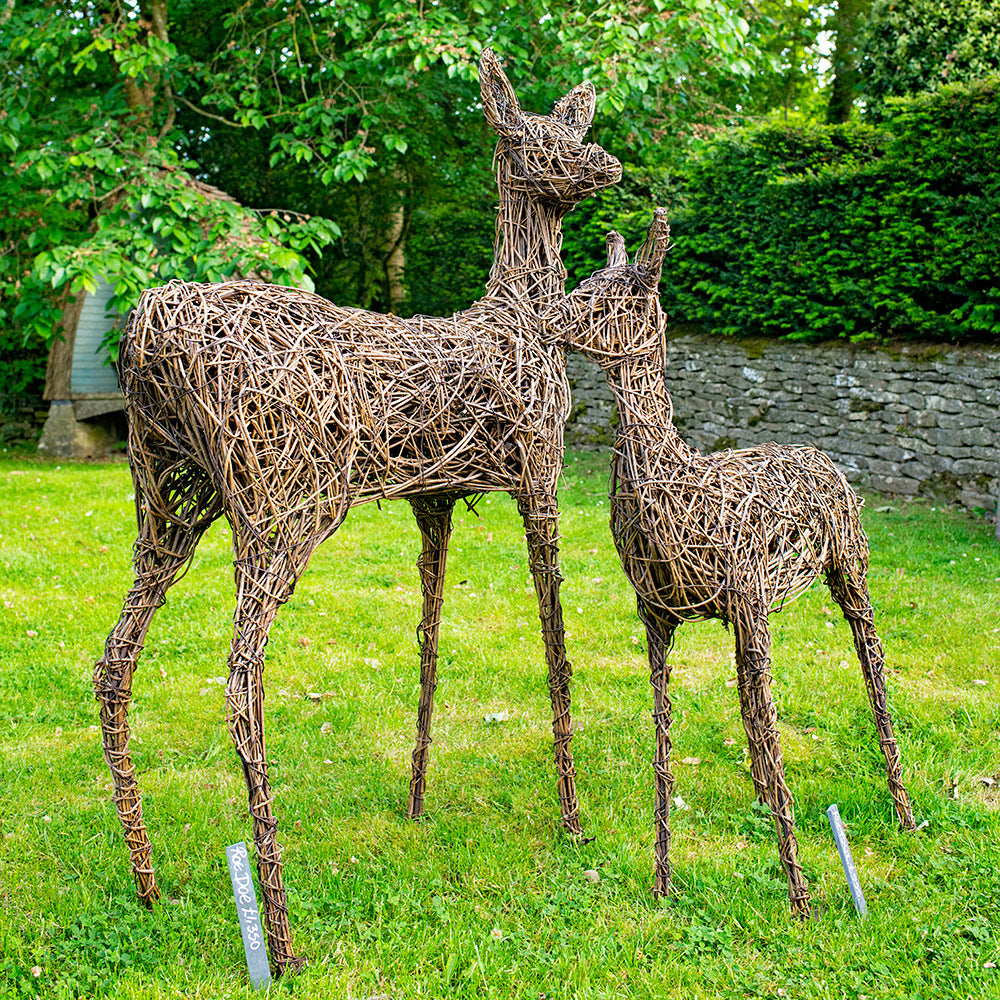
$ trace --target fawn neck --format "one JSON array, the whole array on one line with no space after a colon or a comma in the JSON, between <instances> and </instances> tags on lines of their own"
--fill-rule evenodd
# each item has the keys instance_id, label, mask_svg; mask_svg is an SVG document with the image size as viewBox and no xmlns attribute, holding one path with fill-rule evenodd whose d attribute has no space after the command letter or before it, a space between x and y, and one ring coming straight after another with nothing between
<instances>
[{"instance_id":1,"label":"fawn neck","mask_svg":"<svg viewBox=\"0 0 1000 1000\"><path fill-rule=\"evenodd\" d=\"M495 259L486 288L486 298L513 301L523 306L529 302L536 312L565 293L566 271L561 260L562 220L572 206L547 204L534 199L526 181L512 178L510 164L502 157L498 159L496 173L499 191L499 208L496 226Z\"/></svg>"},{"instance_id":2,"label":"fawn neck","mask_svg":"<svg viewBox=\"0 0 1000 1000\"><path fill-rule=\"evenodd\" d=\"M639 482L655 477L671 467L689 463L695 453L682 439L672 421L672 402L666 383L663 357L658 354L651 357L629 357L601 362L609 387L616 399L619 422L615 446L619 474L623 479Z\"/></svg>"}]
</instances>

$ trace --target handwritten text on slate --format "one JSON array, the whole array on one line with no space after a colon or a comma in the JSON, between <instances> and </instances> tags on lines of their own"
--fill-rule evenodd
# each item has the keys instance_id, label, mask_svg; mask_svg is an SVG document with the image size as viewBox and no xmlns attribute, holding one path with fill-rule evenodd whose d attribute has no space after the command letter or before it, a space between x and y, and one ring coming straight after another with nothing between
<instances>
[{"instance_id":1,"label":"handwritten text on slate","mask_svg":"<svg viewBox=\"0 0 1000 1000\"><path fill-rule=\"evenodd\" d=\"M271 980L266 948L247 850L244 841L228 846L226 852L243 941L250 980L256 988L269 985Z\"/></svg>"}]
</instances>

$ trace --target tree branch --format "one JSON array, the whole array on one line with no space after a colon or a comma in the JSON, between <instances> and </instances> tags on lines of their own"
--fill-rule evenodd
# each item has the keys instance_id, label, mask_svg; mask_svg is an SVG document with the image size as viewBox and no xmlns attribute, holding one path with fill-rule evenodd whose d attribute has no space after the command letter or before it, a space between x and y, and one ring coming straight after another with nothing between
<instances>
[{"instance_id":1,"label":"tree branch","mask_svg":"<svg viewBox=\"0 0 1000 1000\"><path fill-rule=\"evenodd\" d=\"M182 96L178 95L175 98L191 110L198 114L235 128L244 128L248 126L204 110L200 108Z\"/></svg>"}]
</instances>

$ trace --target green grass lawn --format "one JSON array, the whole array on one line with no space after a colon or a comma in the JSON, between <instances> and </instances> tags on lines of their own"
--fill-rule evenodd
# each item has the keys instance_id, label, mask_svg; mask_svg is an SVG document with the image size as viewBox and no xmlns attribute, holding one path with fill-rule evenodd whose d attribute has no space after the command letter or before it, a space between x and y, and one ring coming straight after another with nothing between
<instances>
[{"instance_id":1,"label":"green grass lawn","mask_svg":"<svg viewBox=\"0 0 1000 1000\"><path fill-rule=\"evenodd\" d=\"M270 991L294 997L893 997L922 998L1000 996L1000 756L997 696L1000 679L1000 553L989 524L952 511L872 500L865 515L874 553L870 583L888 656L890 701L920 833L898 831L849 630L821 585L775 618L773 670L789 784L796 798L800 856L813 893L815 918L802 924L791 919L771 821L755 807L735 689L731 637L717 622L682 627L673 659L676 792L689 807L673 813L676 898L662 904L651 897L652 728L644 640L608 532L604 460L569 456L562 495L564 606L574 667L575 750L586 845L562 833L556 797L544 660L519 520L510 498L494 495L456 520L447 585L426 819L404 818L418 688L418 534L405 503L360 507L317 554L272 631L266 671L268 743L296 949L311 960L307 970ZM0 805L0 996L249 997L224 846L250 837L245 788L225 726L223 688L234 598L228 531L218 522L154 622L135 682L133 747L164 901L150 913L138 907L100 743L91 673L129 582L134 514L126 465L0 461ZM871 913L856 919L824 814L834 801L845 819Z\"/></svg>"}]
</instances>

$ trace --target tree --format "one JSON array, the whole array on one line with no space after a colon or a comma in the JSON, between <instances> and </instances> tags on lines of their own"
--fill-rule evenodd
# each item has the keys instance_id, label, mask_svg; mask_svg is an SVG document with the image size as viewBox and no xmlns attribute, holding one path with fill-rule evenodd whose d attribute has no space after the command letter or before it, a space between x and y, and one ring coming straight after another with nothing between
<instances>
[{"instance_id":1,"label":"tree","mask_svg":"<svg viewBox=\"0 0 1000 1000\"><path fill-rule=\"evenodd\" d=\"M0 151L0 198L8 209L0 219L0 316L5 350L41 356L58 329L59 315L68 298L83 289L92 291L102 276L116 285L116 305L122 313L134 303L141 288L175 277L214 281L234 273L256 273L278 282L306 283L303 249L327 243L337 232L328 221L272 214L263 218L228 200L212 197L192 181L191 165L180 154L176 143L175 82L170 68L179 56L167 33L166 0L73 0L67 3L8 3L0 20ZM19 366L17 379L1 387L7 395L27 391L40 374L37 366Z\"/></svg>"},{"instance_id":2,"label":"tree","mask_svg":"<svg viewBox=\"0 0 1000 1000\"><path fill-rule=\"evenodd\" d=\"M469 197L489 208L493 188L485 169L493 140L477 109L476 65L483 45L492 44L502 55L527 107L543 109L583 77L593 80L600 98L595 138L627 159L667 159L679 152L685 131L715 108L720 87L734 77L746 77L756 56L746 44L747 22L723 3L686 0L682 4L601 2L582 10L533 0L522 4L385 2L373 5L308 2L234 5L205 43L205 71L194 85L199 91L179 119L200 142L195 157L204 163L214 142L229 142L216 125L221 118L238 127L255 121L266 143L268 167L287 178L300 167L311 172L298 186L309 189L311 210L338 219L346 238L328 253L317 279L321 290L363 306L384 309L398 307L400 235L409 240L415 213L436 206L465 214ZM482 190L461 183L470 170ZM222 185L239 193L239 176ZM222 176L234 170L217 156ZM275 50L289 54L275 61Z\"/></svg>"},{"instance_id":3,"label":"tree","mask_svg":"<svg viewBox=\"0 0 1000 1000\"><path fill-rule=\"evenodd\" d=\"M826 12L823 8L803 0L755 0L744 5L743 14L750 27L747 42L748 48L758 54L752 75L746 78L733 78L722 90L718 98L734 122L769 116L779 116L784 119L813 114L821 99L820 63L822 58L818 37L825 27Z\"/></svg>"},{"instance_id":4,"label":"tree","mask_svg":"<svg viewBox=\"0 0 1000 1000\"><path fill-rule=\"evenodd\" d=\"M864 26L860 64L866 98L877 107L888 97L912 95L935 89L944 84L971 82L1000 71L1000 0L910 0L906 4L890 0L875 0Z\"/></svg>"},{"instance_id":5,"label":"tree","mask_svg":"<svg viewBox=\"0 0 1000 1000\"><path fill-rule=\"evenodd\" d=\"M865 16L871 7L871 0L838 0L836 7L828 23L834 34L834 48L831 59L833 76L827 112L827 123L836 124L846 122L852 112L859 85L857 42Z\"/></svg>"}]
</instances>

